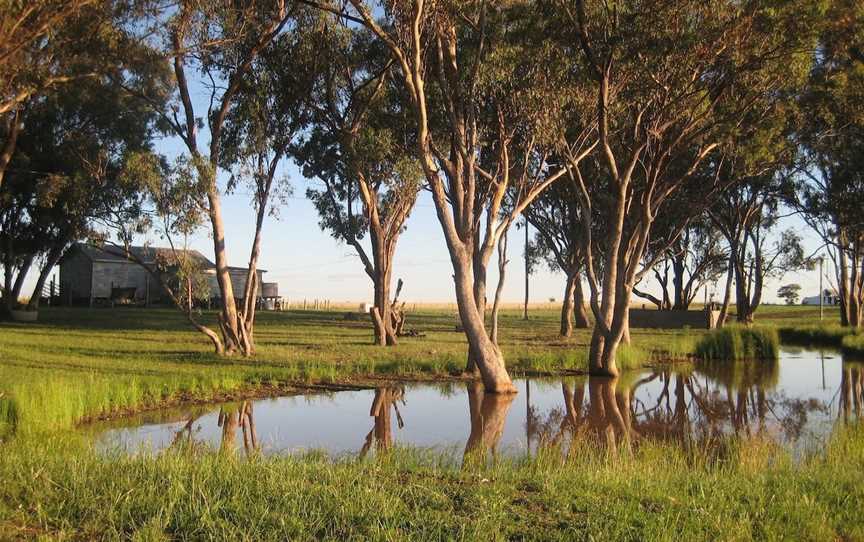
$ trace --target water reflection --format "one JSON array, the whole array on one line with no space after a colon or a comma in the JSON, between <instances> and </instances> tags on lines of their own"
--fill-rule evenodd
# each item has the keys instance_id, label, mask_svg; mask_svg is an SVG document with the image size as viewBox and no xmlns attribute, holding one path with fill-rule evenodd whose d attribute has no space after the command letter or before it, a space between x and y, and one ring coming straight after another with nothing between
<instances>
[{"instance_id":1,"label":"water reflection","mask_svg":"<svg viewBox=\"0 0 864 542\"><path fill-rule=\"evenodd\" d=\"M851 417L858 418L861 416L862 404L862 389L864 389L864 366L858 363L844 363L842 372L839 403L840 405L839 409L842 415L844 421L849 421Z\"/></svg>"},{"instance_id":2,"label":"water reflection","mask_svg":"<svg viewBox=\"0 0 864 542\"><path fill-rule=\"evenodd\" d=\"M498 446L502 438L509 410L516 396L512 394L486 394L481 383L477 382L472 382L467 384L470 430L465 448L464 457L484 462L491 456L492 461L498 457Z\"/></svg>"},{"instance_id":3,"label":"water reflection","mask_svg":"<svg viewBox=\"0 0 864 542\"><path fill-rule=\"evenodd\" d=\"M391 410L395 413L399 429L404 428L404 422L398 408L398 402L405 404L405 387L384 387L376 389L373 402L369 413L374 419L373 427L368 433L359 454L362 459L374 445L378 452L385 452L391 448L393 443L393 436L391 424Z\"/></svg>"},{"instance_id":4,"label":"water reflection","mask_svg":"<svg viewBox=\"0 0 864 542\"><path fill-rule=\"evenodd\" d=\"M220 406L216 420L217 427L221 429L219 451L225 455L235 455L238 447L237 442L238 433L242 435L243 448L247 456L257 453L260 449L254 421L253 403L249 401L244 401L239 404L228 404ZM201 430L199 422L202 416L196 413L180 428L175 431L169 448L178 449L202 449L199 438Z\"/></svg>"},{"instance_id":5,"label":"water reflection","mask_svg":"<svg viewBox=\"0 0 864 542\"><path fill-rule=\"evenodd\" d=\"M397 445L443 450L485 462L506 455L536 454L541 448L552 448L569 455L587 442L591 449L614 455L629 454L646 440L673 443L687 450L702 451L731 437L768 438L797 452L823 441L837 423L851 422L861 416L864 388L864 365L842 361L838 354L802 351L785 351L779 362L683 365L624 375L618 378L575 378L520 381L518 395L485 394L480 383L383 386L377 389L243 402L190 411L167 411L139 420L125 420L125 427L95 427L102 448L140 449L211 448L234 456L242 448L245 454L291 453L318 448L336 455L370 456L383 454Z\"/></svg>"}]
</instances>

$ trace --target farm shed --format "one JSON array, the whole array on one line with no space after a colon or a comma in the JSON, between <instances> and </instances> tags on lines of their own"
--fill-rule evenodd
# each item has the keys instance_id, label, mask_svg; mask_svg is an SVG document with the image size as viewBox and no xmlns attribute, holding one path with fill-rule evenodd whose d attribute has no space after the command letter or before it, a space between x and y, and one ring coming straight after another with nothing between
<instances>
[{"instance_id":1,"label":"farm shed","mask_svg":"<svg viewBox=\"0 0 864 542\"><path fill-rule=\"evenodd\" d=\"M123 249L115 247L100 248L92 245L78 243L71 247L60 262L60 292L62 302L68 304L88 304L111 301L113 293L123 291L134 303L159 303L168 302L165 294L144 268L127 257ZM197 261L207 281L211 298L218 298L219 292L215 269L215 264L197 251L187 252ZM129 249L134 258L142 261L146 264L152 265L160 251L170 251L166 248L135 246ZM245 288L247 268L239 267L228 267L235 296L241 296ZM264 270L258 270L258 281L261 285Z\"/></svg>"}]
</instances>

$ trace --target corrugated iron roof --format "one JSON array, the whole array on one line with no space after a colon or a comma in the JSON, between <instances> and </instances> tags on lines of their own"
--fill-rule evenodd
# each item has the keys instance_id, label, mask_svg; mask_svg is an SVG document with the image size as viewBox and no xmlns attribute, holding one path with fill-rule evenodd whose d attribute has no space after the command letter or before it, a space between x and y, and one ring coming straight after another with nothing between
<instances>
[{"instance_id":1,"label":"corrugated iron roof","mask_svg":"<svg viewBox=\"0 0 864 542\"><path fill-rule=\"evenodd\" d=\"M121 262L134 263L135 259L140 260L147 264L153 263L157 254L163 251L169 251L173 250L167 247L133 246L129 247L132 258L127 255L125 248L111 245L106 245L101 247L84 243L76 243L71 250L78 250L92 261L105 262ZM188 250L187 252L203 269L212 270L216 268L215 264L197 250ZM228 266L229 272L246 272L248 268ZM262 274L267 270L257 269Z\"/></svg>"}]
</instances>

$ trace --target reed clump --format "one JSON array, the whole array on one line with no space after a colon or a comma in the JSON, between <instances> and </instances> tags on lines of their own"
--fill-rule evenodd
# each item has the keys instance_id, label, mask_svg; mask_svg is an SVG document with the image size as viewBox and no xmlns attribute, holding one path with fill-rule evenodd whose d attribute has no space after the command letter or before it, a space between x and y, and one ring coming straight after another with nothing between
<instances>
[{"instance_id":1,"label":"reed clump","mask_svg":"<svg viewBox=\"0 0 864 542\"><path fill-rule=\"evenodd\" d=\"M729 326L713 331L703 336L695 346L695 355L702 360L775 360L779 358L780 339L776 329L767 327L756 327Z\"/></svg>"}]
</instances>

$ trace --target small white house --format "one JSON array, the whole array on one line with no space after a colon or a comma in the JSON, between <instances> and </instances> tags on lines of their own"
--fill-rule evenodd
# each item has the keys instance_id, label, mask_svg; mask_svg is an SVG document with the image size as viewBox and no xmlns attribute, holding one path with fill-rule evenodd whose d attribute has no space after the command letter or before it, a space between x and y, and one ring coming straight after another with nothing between
<instances>
[{"instance_id":1,"label":"small white house","mask_svg":"<svg viewBox=\"0 0 864 542\"><path fill-rule=\"evenodd\" d=\"M825 290L822 294L822 305L840 305L840 297L834 290ZM801 304L804 305L820 305L820 296L810 296L802 299Z\"/></svg>"}]
</instances>

